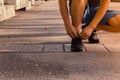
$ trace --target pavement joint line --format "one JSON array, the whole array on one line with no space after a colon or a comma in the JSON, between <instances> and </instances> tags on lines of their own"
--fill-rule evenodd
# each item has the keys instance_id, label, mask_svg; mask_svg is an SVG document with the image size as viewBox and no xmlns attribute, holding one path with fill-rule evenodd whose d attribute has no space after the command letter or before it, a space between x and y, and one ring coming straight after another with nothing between
<instances>
[{"instance_id":1,"label":"pavement joint line","mask_svg":"<svg viewBox=\"0 0 120 80\"><path fill-rule=\"evenodd\" d=\"M84 45L83 43L83 46L86 53L87 51L87 49Z\"/></svg>"},{"instance_id":2,"label":"pavement joint line","mask_svg":"<svg viewBox=\"0 0 120 80\"><path fill-rule=\"evenodd\" d=\"M42 52L44 52L45 45L44 43L41 51Z\"/></svg>"},{"instance_id":3,"label":"pavement joint line","mask_svg":"<svg viewBox=\"0 0 120 80\"><path fill-rule=\"evenodd\" d=\"M21 52L22 50L23 48L24 50L25 44L23 44L24 46L18 51Z\"/></svg>"},{"instance_id":4,"label":"pavement joint line","mask_svg":"<svg viewBox=\"0 0 120 80\"><path fill-rule=\"evenodd\" d=\"M83 54L94 53L96 52L83 52L85 51L81 52L71 52L65 51L67 52L0 52L0 54L5 53L10 53L10 54L14 53L18 54L16 53L21 53L25 54L23 53L27 54L25 53L29 54L33 53L44 54L51 54L49 53L58 54L73 54L71 53L79 54ZM104 54L109 53L107 54L112 54L108 52L104 52L104 53ZM97 52L96 54L103 53L103 52ZM118 52L113 52L116 53L120 53Z\"/></svg>"},{"instance_id":5,"label":"pavement joint line","mask_svg":"<svg viewBox=\"0 0 120 80\"><path fill-rule=\"evenodd\" d=\"M65 44L63 44L63 52L65 52Z\"/></svg>"},{"instance_id":6,"label":"pavement joint line","mask_svg":"<svg viewBox=\"0 0 120 80\"><path fill-rule=\"evenodd\" d=\"M113 53L103 44L102 44L106 50L110 53Z\"/></svg>"},{"instance_id":7,"label":"pavement joint line","mask_svg":"<svg viewBox=\"0 0 120 80\"><path fill-rule=\"evenodd\" d=\"M46 53L44 50L45 50L45 45L48 45L52 43L38 43L40 44L36 43L32 44L33 43L28 44L30 43L26 44L23 44L25 43L21 44L20 42L20 46L21 45L23 45L22 49L21 47L20 50L17 52L25 52L21 50L23 50L25 46L26 45L42 45L42 48L40 52L38 50L38 54L39 53L45 52ZM70 52L69 48L70 49L69 47L68 49L69 51L66 51L67 48L64 46L68 43L61 43L57 44L59 43L53 43L56 45L60 45L58 44L62 45L62 46L61 50L63 51L51 51L53 52L53 53L58 52L64 53L67 52L71 53ZM114 53L112 52L104 45L104 44L100 44L107 50L108 53ZM91 51L87 51L87 47L86 49L85 45L83 45L84 49L83 53L84 52L88 52L89 53ZM9 46L10 45L19 45L14 43L9 43L11 44L5 44ZM4 44L3 46L0 46L0 48L4 48ZM36 51L32 51L29 53L33 52L31 53L35 52L36 54ZM3 52L5 51L2 52L2 49L1 52L4 53L7 51ZM50 50L47 51L48 53L52 52L50 51L50 52L48 51ZM13 51L9 53L11 53L15 51ZM25 51L27 52L28 52L30 51ZM101 52L96 52L99 53ZM8 53L10 52L7 52Z\"/></svg>"}]
</instances>

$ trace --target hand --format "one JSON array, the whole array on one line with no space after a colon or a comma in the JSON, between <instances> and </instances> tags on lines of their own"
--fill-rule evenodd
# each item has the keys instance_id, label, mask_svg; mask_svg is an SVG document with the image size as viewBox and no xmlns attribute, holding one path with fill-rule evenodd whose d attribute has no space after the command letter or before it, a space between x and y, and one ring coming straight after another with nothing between
<instances>
[{"instance_id":1,"label":"hand","mask_svg":"<svg viewBox=\"0 0 120 80\"><path fill-rule=\"evenodd\" d=\"M73 26L69 26L71 27L66 28L67 34L72 38L74 38L79 37L78 30Z\"/></svg>"},{"instance_id":2,"label":"hand","mask_svg":"<svg viewBox=\"0 0 120 80\"><path fill-rule=\"evenodd\" d=\"M88 39L92 33L94 29L92 27L88 26L87 27L83 29L81 33L79 35L83 40Z\"/></svg>"}]
</instances>

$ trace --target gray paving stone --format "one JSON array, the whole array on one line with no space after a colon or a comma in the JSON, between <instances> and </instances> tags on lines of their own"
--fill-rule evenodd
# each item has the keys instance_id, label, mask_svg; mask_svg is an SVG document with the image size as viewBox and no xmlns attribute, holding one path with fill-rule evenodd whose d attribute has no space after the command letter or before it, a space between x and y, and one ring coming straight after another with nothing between
<instances>
[{"instance_id":1,"label":"gray paving stone","mask_svg":"<svg viewBox=\"0 0 120 80\"><path fill-rule=\"evenodd\" d=\"M0 41L0 47L1 47L4 45L8 43L5 41Z\"/></svg>"},{"instance_id":2,"label":"gray paving stone","mask_svg":"<svg viewBox=\"0 0 120 80\"><path fill-rule=\"evenodd\" d=\"M37 44L42 43L40 44L47 43L52 43L50 44L54 43L52 44L56 43L60 44L59 43L61 44L66 43L70 43L70 38L67 36L46 36L48 35L44 36L41 34L40 35L42 36L39 36L39 35L35 37L27 35L29 36L27 37L26 35L26 38L24 34L23 36L25 37L22 37L18 36L20 37L17 36L9 38L9 40L7 37L7 41L12 44L12 43L16 43L17 45L17 43L24 44L28 44L31 43L29 44L35 43L35 44L39 43ZM6 40L4 38L1 39Z\"/></svg>"},{"instance_id":3,"label":"gray paving stone","mask_svg":"<svg viewBox=\"0 0 120 80\"><path fill-rule=\"evenodd\" d=\"M66 52L71 52L71 44L64 44L65 53Z\"/></svg>"},{"instance_id":4,"label":"gray paving stone","mask_svg":"<svg viewBox=\"0 0 120 80\"><path fill-rule=\"evenodd\" d=\"M45 22L40 21L43 23L38 22L37 24L37 22L33 24L32 22L30 23L31 22L27 23L9 23L2 25L5 26L18 26L16 25L21 26L35 26L44 25L42 26L51 25L55 25L53 22L49 23L48 23L44 21ZM55 24L62 25L61 23L57 23Z\"/></svg>"},{"instance_id":5,"label":"gray paving stone","mask_svg":"<svg viewBox=\"0 0 120 80\"><path fill-rule=\"evenodd\" d=\"M0 48L2 46L1 42L0 44Z\"/></svg>"},{"instance_id":6,"label":"gray paving stone","mask_svg":"<svg viewBox=\"0 0 120 80\"><path fill-rule=\"evenodd\" d=\"M114 52L120 53L120 44L104 44L108 50L112 53L116 53Z\"/></svg>"},{"instance_id":7,"label":"gray paving stone","mask_svg":"<svg viewBox=\"0 0 120 80\"><path fill-rule=\"evenodd\" d=\"M29 53L34 52L42 52L43 46L42 44L26 44L20 52L31 52Z\"/></svg>"},{"instance_id":8,"label":"gray paving stone","mask_svg":"<svg viewBox=\"0 0 120 80\"><path fill-rule=\"evenodd\" d=\"M44 44L44 47L43 52L64 52L63 49L63 44Z\"/></svg>"},{"instance_id":9,"label":"gray paving stone","mask_svg":"<svg viewBox=\"0 0 120 80\"><path fill-rule=\"evenodd\" d=\"M103 46L105 45L99 44L84 44L87 52L91 52L100 53L105 53L109 51Z\"/></svg>"},{"instance_id":10,"label":"gray paving stone","mask_svg":"<svg viewBox=\"0 0 120 80\"><path fill-rule=\"evenodd\" d=\"M4 46L0 48L0 52L20 52L20 51L23 47L25 45L19 44L8 44L4 45Z\"/></svg>"},{"instance_id":11,"label":"gray paving stone","mask_svg":"<svg viewBox=\"0 0 120 80\"><path fill-rule=\"evenodd\" d=\"M51 18L51 19L48 18L48 19L42 19L42 18L38 20L36 19L36 20L28 19L28 20L25 20L24 21L19 19L16 19L11 21L9 20L9 21L7 21L7 23L6 22L2 23L2 25L22 25L22 24L26 24L26 25L36 25L36 24L53 24L56 23L56 24L62 24L63 23L62 18L53 18L53 19ZM40 15L40 16L44 16L44 15ZM48 23L49 21L50 23ZM39 16L38 17L39 17ZM34 17L33 17L34 18ZM52 19L52 20L51 19Z\"/></svg>"}]
</instances>

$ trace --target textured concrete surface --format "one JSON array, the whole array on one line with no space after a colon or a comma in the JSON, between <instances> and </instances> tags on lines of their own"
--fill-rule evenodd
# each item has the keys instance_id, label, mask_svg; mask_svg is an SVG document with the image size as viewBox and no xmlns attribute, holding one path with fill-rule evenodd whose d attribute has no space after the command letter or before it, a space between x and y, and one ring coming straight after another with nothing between
<instances>
[{"instance_id":1,"label":"textured concrete surface","mask_svg":"<svg viewBox=\"0 0 120 80\"><path fill-rule=\"evenodd\" d=\"M112 33L101 31L98 32L98 37L100 38L101 42L102 43L96 44L89 44L87 40L83 41L84 45L84 51L79 53L74 53L70 52L70 41L71 41L70 37L66 34L62 19L60 15L58 5L58 1L56 0L52 0L45 3L37 2L35 2L35 4L32 8L31 10L25 12L23 11L17 12L16 16L12 18L0 23L0 80L119 80L120 78L120 60L119 62L120 56L120 33ZM111 8L120 11L119 6L120 3L111 3Z\"/></svg>"},{"instance_id":2,"label":"textured concrete surface","mask_svg":"<svg viewBox=\"0 0 120 80\"><path fill-rule=\"evenodd\" d=\"M119 62L120 54L118 53L111 53L113 54L105 53L81 53L83 54L77 53L63 53L65 54L57 53L51 53L47 54L45 53L41 54L29 53L3 53L5 54L0 54L0 79L3 80L94 80L119 80L120 78L120 60Z\"/></svg>"}]
</instances>

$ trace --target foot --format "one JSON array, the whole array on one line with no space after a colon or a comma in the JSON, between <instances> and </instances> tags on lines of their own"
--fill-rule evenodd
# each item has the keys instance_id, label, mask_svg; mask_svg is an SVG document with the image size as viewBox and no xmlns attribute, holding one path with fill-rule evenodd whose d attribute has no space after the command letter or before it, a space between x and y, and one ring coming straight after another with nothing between
<instances>
[{"instance_id":1,"label":"foot","mask_svg":"<svg viewBox=\"0 0 120 80\"><path fill-rule=\"evenodd\" d=\"M94 30L91 35L88 39L89 43L100 43L100 41L97 36L96 31L97 30Z\"/></svg>"},{"instance_id":2,"label":"foot","mask_svg":"<svg viewBox=\"0 0 120 80\"><path fill-rule=\"evenodd\" d=\"M83 51L83 46L82 39L78 37L77 38L73 38L71 44L71 51L74 52L79 52Z\"/></svg>"}]
</instances>

